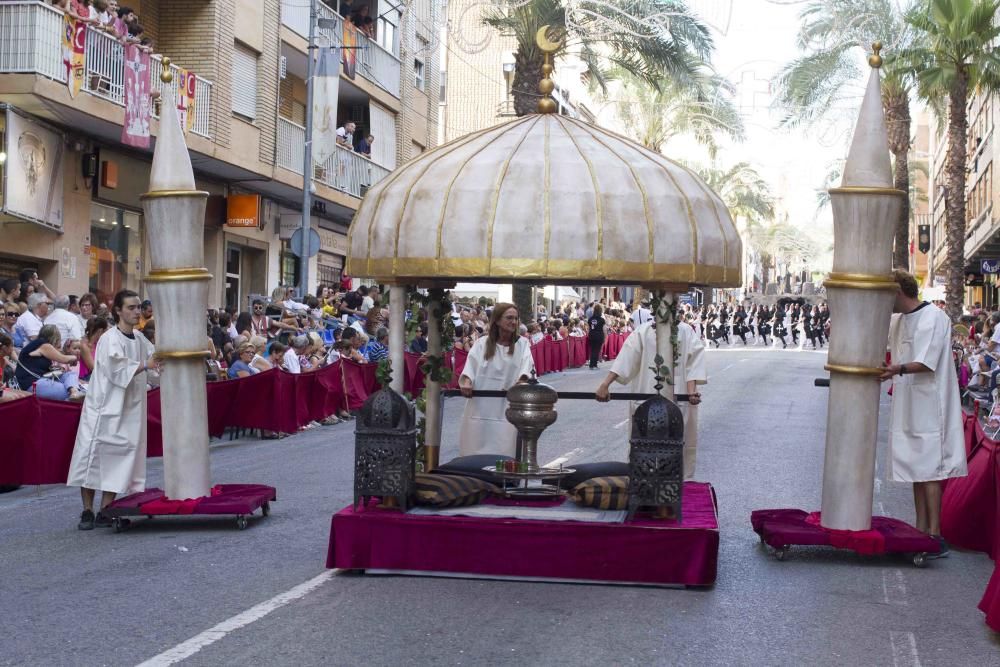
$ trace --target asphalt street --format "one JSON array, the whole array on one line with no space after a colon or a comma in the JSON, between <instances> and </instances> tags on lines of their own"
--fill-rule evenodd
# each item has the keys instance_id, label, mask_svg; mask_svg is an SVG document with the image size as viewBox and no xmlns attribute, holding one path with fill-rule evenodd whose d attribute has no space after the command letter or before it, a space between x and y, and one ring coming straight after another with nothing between
<instances>
[{"instance_id":1,"label":"asphalt street","mask_svg":"<svg viewBox=\"0 0 1000 667\"><path fill-rule=\"evenodd\" d=\"M710 384L704 388L696 479L713 482L718 495L722 538L717 585L709 589L676 589L344 574L324 570L331 515L352 500L353 423L317 428L280 441L243 440L213 442L213 477L219 483L267 483L279 489L271 514L239 532L231 519L171 518L140 523L122 535L108 529L78 532L79 492L59 486L33 487L0 496L0 615L4 622L0 654L1 665L167 665L182 659L186 665L490 665L494 664L591 665L646 664L685 665L1000 665L1000 642L986 627L976 606L994 566L984 554L957 552L920 570L901 558L863 557L837 550L797 548L781 563L760 547L748 521L753 509L784 507L819 509L827 392L812 385L827 358L822 352L748 349L737 347L709 352ZM574 462L626 459L626 405L566 400L558 405L559 419L541 438L539 460ZM876 487L875 512L913 521L909 486L883 481ZM560 390L594 389L605 372L581 369L543 377ZM457 455L457 434L463 399L447 399L442 461ZM884 471L887 406L883 404L878 471ZM149 485L162 483L162 463L152 460Z\"/></svg>"}]
</instances>

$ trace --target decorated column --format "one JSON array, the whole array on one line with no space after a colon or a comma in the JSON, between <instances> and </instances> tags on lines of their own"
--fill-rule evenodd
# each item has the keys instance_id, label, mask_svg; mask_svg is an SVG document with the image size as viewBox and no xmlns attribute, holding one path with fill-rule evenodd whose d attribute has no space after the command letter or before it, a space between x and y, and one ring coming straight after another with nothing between
<instances>
[{"instance_id":1,"label":"decorated column","mask_svg":"<svg viewBox=\"0 0 1000 667\"><path fill-rule=\"evenodd\" d=\"M656 354L670 370L669 381L662 383L661 395L672 401L679 389L674 385L675 374L672 331L674 327L672 303L674 296L670 290L657 289L654 293L653 311L656 322ZM642 372L655 372L644 368ZM680 393L685 393L684 388L680 388Z\"/></svg>"},{"instance_id":2,"label":"decorated column","mask_svg":"<svg viewBox=\"0 0 1000 667\"><path fill-rule=\"evenodd\" d=\"M392 377L391 388L400 394L404 393L405 371L405 321L406 299L406 287L399 285L392 285L389 289L389 310L390 314L389 333L389 346L390 360L393 372Z\"/></svg>"},{"instance_id":3,"label":"decorated column","mask_svg":"<svg viewBox=\"0 0 1000 667\"><path fill-rule=\"evenodd\" d=\"M821 524L826 528L841 530L869 530L871 523L880 387L878 378L884 360L891 312L897 287L890 273L894 227L907 193L894 189L881 97L879 73L881 44L876 43L869 61L872 69L845 167L842 186L830 190L834 221L834 248L833 271L825 282L830 310L837 316L830 342L827 369L831 373L823 480Z\"/></svg>"},{"instance_id":4,"label":"decorated column","mask_svg":"<svg viewBox=\"0 0 1000 667\"><path fill-rule=\"evenodd\" d=\"M166 363L160 384L165 490L167 498L179 500L209 496L211 482L210 478L205 359L210 354L206 349L205 315L207 308L209 283L212 277L203 265L204 215L208 193L196 190L192 167L177 113L174 90L168 84L163 88L163 109L150 177L150 191L142 196L151 266L144 282L156 309L157 356ZM166 85L173 80L168 61L164 58L162 80Z\"/></svg>"},{"instance_id":5,"label":"decorated column","mask_svg":"<svg viewBox=\"0 0 1000 667\"><path fill-rule=\"evenodd\" d=\"M433 471L439 465L440 448L443 420L441 394L441 382L435 379L436 374L433 370L426 375L426 390L425 417L426 421L425 440L425 471ZM449 312L444 312L441 306L446 290L432 287L429 291L428 318L428 359L442 359L444 346L441 334L442 326L442 318L451 316Z\"/></svg>"}]
</instances>

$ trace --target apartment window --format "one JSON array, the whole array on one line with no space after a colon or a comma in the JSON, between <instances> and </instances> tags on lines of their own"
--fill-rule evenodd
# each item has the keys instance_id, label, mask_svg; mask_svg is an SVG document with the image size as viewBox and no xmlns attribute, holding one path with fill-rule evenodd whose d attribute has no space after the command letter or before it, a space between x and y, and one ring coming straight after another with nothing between
<instances>
[{"instance_id":1,"label":"apartment window","mask_svg":"<svg viewBox=\"0 0 1000 667\"><path fill-rule=\"evenodd\" d=\"M380 13L377 19L376 32L377 43L386 50L398 56L398 36L399 12L393 9Z\"/></svg>"},{"instance_id":2,"label":"apartment window","mask_svg":"<svg viewBox=\"0 0 1000 667\"><path fill-rule=\"evenodd\" d=\"M414 60L414 86L419 90L423 91L425 88L424 67L424 63L422 59L416 58Z\"/></svg>"},{"instance_id":3,"label":"apartment window","mask_svg":"<svg viewBox=\"0 0 1000 667\"><path fill-rule=\"evenodd\" d=\"M240 43L236 43L234 55L232 75L232 111L236 114L252 121L256 116L257 105L258 57L256 52Z\"/></svg>"}]
</instances>

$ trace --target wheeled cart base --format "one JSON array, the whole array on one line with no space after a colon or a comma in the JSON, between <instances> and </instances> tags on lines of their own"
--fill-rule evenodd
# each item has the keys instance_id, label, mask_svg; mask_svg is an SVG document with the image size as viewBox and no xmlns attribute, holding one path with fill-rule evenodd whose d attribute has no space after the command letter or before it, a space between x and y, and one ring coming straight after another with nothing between
<instances>
[{"instance_id":1,"label":"wheeled cart base","mask_svg":"<svg viewBox=\"0 0 1000 667\"><path fill-rule=\"evenodd\" d=\"M826 529L819 525L818 514L812 514L796 509L755 510L751 515L751 523L754 531L759 535L761 544L772 549L776 560L785 561L792 546L827 546L851 550L864 555L900 554L911 560L916 567L924 567L930 556L939 553L940 545L935 539L900 520L884 517L872 517L871 531L842 531Z\"/></svg>"},{"instance_id":2,"label":"wheeled cart base","mask_svg":"<svg viewBox=\"0 0 1000 667\"><path fill-rule=\"evenodd\" d=\"M237 529L244 530L248 525L248 518L260 508L262 517L270 514L270 502L277 500L275 487L255 484L221 484L212 488L210 495L200 498L181 500L168 500L161 489L150 489L118 499L101 511L112 518L112 526L116 532L122 532L132 526L131 518L144 516L148 519L165 516L234 516Z\"/></svg>"}]
</instances>

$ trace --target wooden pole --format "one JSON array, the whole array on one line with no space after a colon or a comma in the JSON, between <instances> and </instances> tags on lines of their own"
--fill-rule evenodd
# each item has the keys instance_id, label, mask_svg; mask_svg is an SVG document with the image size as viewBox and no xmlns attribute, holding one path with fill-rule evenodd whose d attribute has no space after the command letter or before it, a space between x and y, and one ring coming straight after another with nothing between
<instances>
[{"instance_id":1,"label":"wooden pole","mask_svg":"<svg viewBox=\"0 0 1000 667\"><path fill-rule=\"evenodd\" d=\"M427 392L425 416L426 421L425 440L425 470L429 472L435 469L439 463L442 425L442 415L441 386L440 382L432 381L429 376L426 381L426 388ZM432 302L428 312L428 355L436 357L442 355L443 343L440 332L441 318L450 314L442 313L439 304L444 292L442 288L431 288L429 292Z\"/></svg>"},{"instance_id":2,"label":"wooden pole","mask_svg":"<svg viewBox=\"0 0 1000 667\"><path fill-rule=\"evenodd\" d=\"M402 394L404 390L405 372L405 327L406 287L399 285L393 285L389 288L390 310L389 337L389 353L392 370L392 377L391 388L398 393Z\"/></svg>"}]
</instances>

